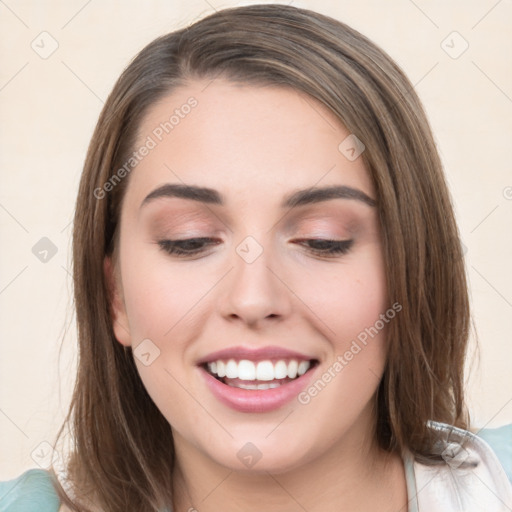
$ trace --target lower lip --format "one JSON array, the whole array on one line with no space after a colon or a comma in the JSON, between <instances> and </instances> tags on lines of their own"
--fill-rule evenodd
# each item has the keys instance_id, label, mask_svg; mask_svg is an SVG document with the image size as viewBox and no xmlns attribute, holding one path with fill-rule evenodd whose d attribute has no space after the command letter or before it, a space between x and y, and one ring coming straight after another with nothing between
<instances>
[{"instance_id":1,"label":"lower lip","mask_svg":"<svg viewBox=\"0 0 512 512\"><path fill-rule=\"evenodd\" d=\"M240 412L255 413L260 413L272 411L278 409L294 399L306 387L310 380L315 368L308 371L303 375L291 381L276 388L261 390L249 390L226 385L214 377L201 367L200 370L203 375L210 390L219 401L231 408Z\"/></svg>"}]
</instances>

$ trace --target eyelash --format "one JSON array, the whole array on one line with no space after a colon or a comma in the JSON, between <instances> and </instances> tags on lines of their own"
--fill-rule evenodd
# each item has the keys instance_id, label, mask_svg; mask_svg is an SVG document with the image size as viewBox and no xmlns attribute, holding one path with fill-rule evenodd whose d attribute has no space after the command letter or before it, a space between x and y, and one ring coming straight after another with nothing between
<instances>
[{"instance_id":1,"label":"eyelash","mask_svg":"<svg viewBox=\"0 0 512 512\"><path fill-rule=\"evenodd\" d=\"M353 239L345 240L317 239L305 239L301 240L310 244L312 242L317 244L317 248L315 248L310 246L311 251L320 254L328 256L343 255L349 252L352 246L354 241Z\"/></svg>"},{"instance_id":2,"label":"eyelash","mask_svg":"<svg viewBox=\"0 0 512 512\"><path fill-rule=\"evenodd\" d=\"M184 248L191 244L195 245L199 243L204 243L208 242L210 246L211 245L215 245L221 242L208 237L198 237L200 238L195 238L179 240L162 240L158 242L159 246L166 252L172 255L180 256L195 255L205 250L204 245L202 248L189 250Z\"/></svg>"},{"instance_id":3,"label":"eyelash","mask_svg":"<svg viewBox=\"0 0 512 512\"><path fill-rule=\"evenodd\" d=\"M162 250L171 255L182 257L191 256L199 254L205 250L205 245L198 249L197 244L218 245L221 241L208 237L193 238L180 240L162 240L157 242ZM307 239L301 239L300 242L304 242L317 244L316 248L310 246L310 250L314 253L328 257L339 255L343 255L349 252L353 244L354 240ZM191 250L190 245L195 246ZM188 245L189 249L186 248Z\"/></svg>"}]
</instances>

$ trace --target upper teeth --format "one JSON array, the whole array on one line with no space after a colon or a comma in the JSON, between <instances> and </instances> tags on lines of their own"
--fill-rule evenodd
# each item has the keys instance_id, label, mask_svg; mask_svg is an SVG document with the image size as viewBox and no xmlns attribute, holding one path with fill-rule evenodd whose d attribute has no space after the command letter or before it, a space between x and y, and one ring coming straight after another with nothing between
<instances>
[{"instance_id":1,"label":"upper teeth","mask_svg":"<svg viewBox=\"0 0 512 512\"><path fill-rule=\"evenodd\" d=\"M255 380L268 381L276 379L295 378L304 374L309 369L311 365L310 361L300 361L293 359L288 361L280 360L273 362L270 360L264 360L256 363L249 360L242 360L238 361L231 359L226 362L222 360L218 360L207 364L209 371L219 377L226 377L232 379L237 379L251 381Z\"/></svg>"}]
</instances>

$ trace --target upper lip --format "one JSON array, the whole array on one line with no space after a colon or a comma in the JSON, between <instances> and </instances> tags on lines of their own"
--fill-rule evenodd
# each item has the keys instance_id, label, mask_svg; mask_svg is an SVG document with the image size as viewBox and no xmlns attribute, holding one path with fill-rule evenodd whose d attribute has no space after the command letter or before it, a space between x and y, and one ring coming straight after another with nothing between
<instances>
[{"instance_id":1,"label":"upper lip","mask_svg":"<svg viewBox=\"0 0 512 512\"><path fill-rule=\"evenodd\" d=\"M213 352L199 359L197 364L200 365L219 360L230 360L228 359L259 361L273 359L290 359L305 360L307 361L316 359L314 357L277 346L269 346L260 348L252 349L242 346L236 346Z\"/></svg>"}]
</instances>

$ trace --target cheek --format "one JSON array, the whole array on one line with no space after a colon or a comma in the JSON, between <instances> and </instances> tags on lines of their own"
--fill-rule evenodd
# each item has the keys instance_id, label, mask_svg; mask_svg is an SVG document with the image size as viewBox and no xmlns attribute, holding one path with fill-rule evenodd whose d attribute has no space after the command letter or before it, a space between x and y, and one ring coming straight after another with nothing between
<instances>
[{"instance_id":1,"label":"cheek","mask_svg":"<svg viewBox=\"0 0 512 512\"><path fill-rule=\"evenodd\" d=\"M190 265L188 269L181 266L179 272L155 251L145 247L136 247L136 242L125 249L122 271L125 299L135 363L144 386L150 396L162 413L172 425L181 427L182 423L200 419L201 411L196 409L182 383L187 381L186 348L190 340L199 336L202 324L195 321L195 307L208 290L208 276L200 275ZM187 415L185 421L182 413L186 409ZM145 353L150 353L148 358L141 357Z\"/></svg>"},{"instance_id":2,"label":"cheek","mask_svg":"<svg viewBox=\"0 0 512 512\"><path fill-rule=\"evenodd\" d=\"M329 268L323 267L321 271L302 278L301 289L304 289L302 297L307 297L307 304L310 308L324 323L326 336L331 340L337 351L345 348L347 342L355 338L366 329L371 327L388 308L386 286L382 263L377 253L370 257Z\"/></svg>"},{"instance_id":3,"label":"cheek","mask_svg":"<svg viewBox=\"0 0 512 512\"><path fill-rule=\"evenodd\" d=\"M181 326L183 318L188 317L188 313L207 291L208 279L201 279L194 266L183 266L177 271L155 250L148 251L147 247L143 250L127 250L123 270L123 279L126 308L134 344L140 337L158 340L159 344L171 337L176 327Z\"/></svg>"},{"instance_id":4,"label":"cheek","mask_svg":"<svg viewBox=\"0 0 512 512\"><path fill-rule=\"evenodd\" d=\"M322 275L316 274L314 279L304 277L301 285L304 296L308 296L308 306L320 320L317 324L330 343L332 351L330 360L326 364L320 377L322 381L311 393L315 396L327 381L329 390L316 402L318 406L323 403L327 408L332 407L332 401L346 404L345 415L350 410L357 409L355 403L366 403L375 392L385 367L387 350L386 336L388 323L394 318L395 312L388 303L384 267L379 252L375 246L375 250L368 250L364 257L358 258L322 271ZM311 397L306 396L304 404ZM309 295L305 292L309 288Z\"/></svg>"}]
</instances>

